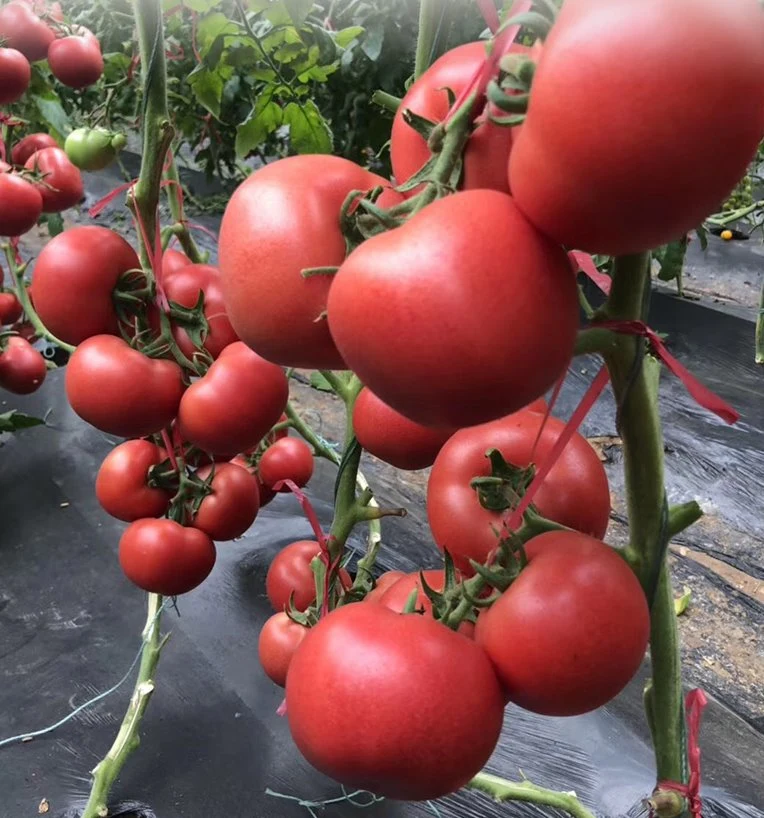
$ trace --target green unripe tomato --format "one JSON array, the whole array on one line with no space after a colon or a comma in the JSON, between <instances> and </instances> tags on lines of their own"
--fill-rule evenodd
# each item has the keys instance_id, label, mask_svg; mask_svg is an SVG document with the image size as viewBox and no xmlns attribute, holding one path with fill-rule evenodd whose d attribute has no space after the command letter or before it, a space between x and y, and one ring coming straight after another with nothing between
<instances>
[{"instance_id":1,"label":"green unripe tomato","mask_svg":"<svg viewBox=\"0 0 764 818\"><path fill-rule=\"evenodd\" d=\"M125 146L127 141L125 135L100 128L79 128L70 133L65 142L65 152L72 163L82 170L91 171L102 170L112 163L121 149Z\"/></svg>"}]
</instances>

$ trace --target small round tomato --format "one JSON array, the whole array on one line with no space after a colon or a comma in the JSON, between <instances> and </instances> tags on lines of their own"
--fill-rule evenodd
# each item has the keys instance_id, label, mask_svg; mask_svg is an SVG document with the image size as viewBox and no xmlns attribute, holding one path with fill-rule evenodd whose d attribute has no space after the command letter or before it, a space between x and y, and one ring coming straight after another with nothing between
<instances>
[{"instance_id":1,"label":"small round tomato","mask_svg":"<svg viewBox=\"0 0 764 818\"><path fill-rule=\"evenodd\" d=\"M71 88L80 89L96 83L103 73L104 63L98 40L91 34L91 36L74 35L55 40L49 47L47 57L52 74L63 84Z\"/></svg>"},{"instance_id":2,"label":"small round tomato","mask_svg":"<svg viewBox=\"0 0 764 818\"><path fill-rule=\"evenodd\" d=\"M264 439L264 441L267 445L271 445L277 441L288 436L288 427L284 427L276 431L272 430ZM286 414L282 414L276 425L283 423L287 423L289 419Z\"/></svg>"},{"instance_id":3,"label":"small round tomato","mask_svg":"<svg viewBox=\"0 0 764 818\"><path fill-rule=\"evenodd\" d=\"M41 183L36 183L42 197L43 205L43 212L49 213L61 212L79 203L84 195L84 187L81 172L69 159L64 151L57 147L49 147L37 151L27 160L25 167L42 175Z\"/></svg>"},{"instance_id":4,"label":"small round tomato","mask_svg":"<svg viewBox=\"0 0 764 818\"><path fill-rule=\"evenodd\" d=\"M387 798L406 800L431 800L458 790L483 768L499 740L504 710L501 688L485 652L474 642L425 616L397 614L380 605L352 604L335 609L311 628L293 658L287 675L286 696L288 727L299 750L314 767L348 787L366 790Z\"/></svg>"},{"instance_id":5,"label":"small round tomato","mask_svg":"<svg viewBox=\"0 0 764 818\"><path fill-rule=\"evenodd\" d=\"M182 526L173 520L165 519L142 519L131 523L122 536L119 545L119 559L123 572L133 583L147 592L171 596L187 593L203 582L211 572L216 560L216 552L214 544L207 534L195 528Z\"/></svg>"},{"instance_id":6,"label":"small round tomato","mask_svg":"<svg viewBox=\"0 0 764 818\"><path fill-rule=\"evenodd\" d=\"M64 148L67 156L74 165L82 170L95 171L104 169L112 163L121 149L126 145L126 137L122 134L98 127L99 128L80 128L73 131L66 138Z\"/></svg>"},{"instance_id":7,"label":"small round tomato","mask_svg":"<svg viewBox=\"0 0 764 818\"><path fill-rule=\"evenodd\" d=\"M0 104L5 105L15 102L21 98L28 88L31 77L31 68L25 56L14 48L0 48Z\"/></svg>"},{"instance_id":8,"label":"small round tomato","mask_svg":"<svg viewBox=\"0 0 764 818\"><path fill-rule=\"evenodd\" d=\"M508 590L478 619L475 639L487 652L510 700L522 707L544 715L569 716L585 713L600 707L616 696L635 675L645 654L650 630L650 617L645 595L635 575L617 552L600 541L576 532L560 532L543 533L526 544L528 564Z\"/></svg>"},{"instance_id":9,"label":"small round tomato","mask_svg":"<svg viewBox=\"0 0 764 818\"><path fill-rule=\"evenodd\" d=\"M169 249L164 251L162 258L162 269L163 273L167 274L174 271L188 266L192 264L191 260L182 252L174 249Z\"/></svg>"},{"instance_id":10,"label":"small round tomato","mask_svg":"<svg viewBox=\"0 0 764 818\"><path fill-rule=\"evenodd\" d=\"M295 610L305 611L316 599L315 581L311 566L312 561L322 550L316 541L303 541L292 543L278 553L270 565L266 579L266 593L275 611L283 611L288 607L291 597ZM349 588L352 584L351 578L344 568L338 574L343 587Z\"/></svg>"},{"instance_id":11,"label":"small round tomato","mask_svg":"<svg viewBox=\"0 0 764 818\"><path fill-rule=\"evenodd\" d=\"M68 343L76 345L94 335L119 333L119 322L113 295L121 277L130 271L140 269L140 262L133 248L118 234L104 227L88 225L70 228L51 239L42 250L34 267L32 288L35 308L43 323L55 336Z\"/></svg>"},{"instance_id":12,"label":"small round tomato","mask_svg":"<svg viewBox=\"0 0 764 818\"><path fill-rule=\"evenodd\" d=\"M73 410L84 420L104 432L123 437L141 437L156 433L170 424L177 413L185 387L180 367L172 361L149 358L131 347L120 338L109 335L99 335L89 338L77 347L66 368L65 384L67 397Z\"/></svg>"},{"instance_id":13,"label":"small round tomato","mask_svg":"<svg viewBox=\"0 0 764 818\"><path fill-rule=\"evenodd\" d=\"M212 493L204 497L196 513L192 525L208 534L214 541L223 541L232 540L243 535L254 522L260 507L260 501L257 480L252 474L236 465L225 463L216 465L211 483ZM197 471L197 476L203 480L207 480L212 472L212 466L205 466Z\"/></svg>"},{"instance_id":14,"label":"small round tomato","mask_svg":"<svg viewBox=\"0 0 764 818\"><path fill-rule=\"evenodd\" d=\"M16 295L11 292L0 292L0 326L14 325L21 317L23 312L23 308Z\"/></svg>"},{"instance_id":15,"label":"small round tomato","mask_svg":"<svg viewBox=\"0 0 764 818\"><path fill-rule=\"evenodd\" d=\"M446 443L437 458L429 478L427 492L427 513L433 537L439 548L447 550L460 571L467 575L473 574L470 559L483 563L498 544L497 532L508 512L488 510L481 503L477 490L470 485L473 478L490 476L492 467L485 453L496 448L508 463L521 468L527 468L532 462L543 463L565 428L564 422L550 416L545 423L543 414L525 410L490 423L460 430ZM588 440L575 433L535 495L534 506L540 514L560 524L600 538L606 533L610 514L610 492L604 467Z\"/></svg>"},{"instance_id":16,"label":"small round tomato","mask_svg":"<svg viewBox=\"0 0 764 818\"><path fill-rule=\"evenodd\" d=\"M37 222L42 212L43 203L41 194L36 186L21 177L12 173L4 172L0 174L0 235L10 237L20 236L32 228Z\"/></svg>"},{"instance_id":17,"label":"small round tomato","mask_svg":"<svg viewBox=\"0 0 764 818\"><path fill-rule=\"evenodd\" d=\"M364 601L371 602L379 602L386 590L396 583L400 579L405 576L404 572L391 570L384 573L376 580L375 586L367 595Z\"/></svg>"},{"instance_id":18,"label":"small round tomato","mask_svg":"<svg viewBox=\"0 0 764 818\"><path fill-rule=\"evenodd\" d=\"M282 414L288 399L288 381L282 369L262 358L240 341L226 347L204 376L190 386L183 397L178 415L182 437L207 453L231 456L249 449L261 440Z\"/></svg>"},{"instance_id":19,"label":"small round tomato","mask_svg":"<svg viewBox=\"0 0 764 818\"><path fill-rule=\"evenodd\" d=\"M293 657L308 632L308 628L290 619L286 612L280 612L273 615L265 622L259 636L258 651L261 665L267 676L280 687L284 687L286 683L287 673Z\"/></svg>"},{"instance_id":20,"label":"small round tomato","mask_svg":"<svg viewBox=\"0 0 764 818\"><path fill-rule=\"evenodd\" d=\"M12 149L11 154L13 164L17 166L23 166L34 153L45 148L52 147L58 147L56 140L51 136L45 133L34 133L26 136L19 141Z\"/></svg>"},{"instance_id":21,"label":"small round tomato","mask_svg":"<svg viewBox=\"0 0 764 818\"><path fill-rule=\"evenodd\" d=\"M400 469L407 470L417 470L431 466L440 449L453 432L453 429L437 429L424 426L413 422L390 407L365 387L359 394L354 406L353 415L353 425L355 434L361 446L374 456Z\"/></svg>"},{"instance_id":22,"label":"small round tomato","mask_svg":"<svg viewBox=\"0 0 764 818\"><path fill-rule=\"evenodd\" d=\"M0 8L0 37L5 41L5 45L21 52L31 63L46 58L50 45L55 37L54 33L48 25L34 13L30 7L22 3L11 2Z\"/></svg>"},{"instance_id":23,"label":"small round tomato","mask_svg":"<svg viewBox=\"0 0 764 818\"><path fill-rule=\"evenodd\" d=\"M149 470L167 459L167 454L162 448L147 440L137 439L127 441L114 448L104 460L97 474L95 487L97 499L104 510L117 519L130 522L143 518L160 517L167 511L173 494L165 489L148 486Z\"/></svg>"},{"instance_id":24,"label":"small round tomato","mask_svg":"<svg viewBox=\"0 0 764 818\"><path fill-rule=\"evenodd\" d=\"M273 488L281 481L289 479L299 487L306 486L313 474L314 464L313 454L310 447L301 439L290 437L285 437L267 448L259 461L259 477L267 487ZM283 493L288 493L289 489L286 485L277 490Z\"/></svg>"},{"instance_id":25,"label":"small round tomato","mask_svg":"<svg viewBox=\"0 0 764 818\"><path fill-rule=\"evenodd\" d=\"M5 348L0 351L0 386L11 392L22 395L34 393L42 384L47 374L47 366L43 355L25 339L18 336L12 336L7 339Z\"/></svg>"}]
</instances>

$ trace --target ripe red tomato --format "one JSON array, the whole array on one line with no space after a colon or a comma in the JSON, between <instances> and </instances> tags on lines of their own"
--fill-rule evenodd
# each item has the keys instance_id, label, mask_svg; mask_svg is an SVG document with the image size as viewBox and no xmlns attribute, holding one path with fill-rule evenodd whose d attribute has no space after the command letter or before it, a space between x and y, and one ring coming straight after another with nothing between
<instances>
[{"instance_id":1,"label":"ripe red tomato","mask_svg":"<svg viewBox=\"0 0 764 818\"><path fill-rule=\"evenodd\" d=\"M306 486L313 474L314 463L312 450L305 442L297 438L286 437L272 444L263 454L259 463L259 477L265 485L272 488L281 481L288 479L292 481L299 487ZM289 488L285 486L277 491L288 494Z\"/></svg>"},{"instance_id":2,"label":"ripe red tomato","mask_svg":"<svg viewBox=\"0 0 764 818\"><path fill-rule=\"evenodd\" d=\"M695 228L720 205L745 172L764 133L764 13L755 0L721 3L709 0L646 0L636 15L633 0L568 0L545 46L535 74L528 115L510 158L509 181L519 207L538 228L560 243L594 253L626 254L658 247ZM709 53L725 55L723 65L691 57L694 43L703 43ZM698 174L701 163L709 169Z\"/></svg>"},{"instance_id":3,"label":"ripe red tomato","mask_svg":"<svg viewBox=\"0 0 764 818\"><path fill-rule=\"evenodd\" d=\"M127 522L131 522L142 518L159 517L166 513L172 498L172 493L163 489L150 487L147 482L150 469L167 459L167 454L162 448L147 440L137 439L127 441L114 448L104 460L97 474L95 487L97 499L104 510L113 517Z\"/></svg>"},{"instance_id":4,"label":"ripe red tomato","mask_svg":"<svg viewBox=\"0 0 764 818\"><path fill-rule=\"evenodd\" d=\"M377 579L375 586L367 595L364 601L369 602L379 602L381 598L388 588L397 583L398 580L405 576L404 572L391 570L384 573Z\"/></svg>"},{"instance_id":5,"label":"ripe red tomato","mask_svg":"<svg viewBox=\"0 0 764 818\"><path fill-rule=\"evenodd\" d=\"M190 265L192 262L183 252L173 249L164 250L162 257L162 271L166 274Z\"/></svg>"},{"instance_id":6,"label":"ripe red tomato","mask_svg":"<svg viewBox=\"0 0 764 818\"><path fill-rule=\"evenodd\" d=\"M64 22L64 17L60 2L48 3L43 0L13 0L13 2L18 2L28 6L37 15L42 18L52 20L58 22Z\"/></svg>"},{"instance_id":7,"label":"ripe red tomato","mask_svg":"<svg viewBox=\"0 0 764 818\"><path fill-rule=\"evenodd\" d=\"M510 197L495 191L475 190L453 194L426 207L401 227L369 239L353 251L334 278L328 301L329 324L334 339L347 364L380 399L412 420L425 425L457 428L477 424L515 411L542 395L563 373L571 357L580 319L576 285L566 254L537 231L519 211Z\"/></svg>"},{"instance_id":8,"label":"ripe red tomato","mask_svg":"<svg viewBox=\"0 0 764 818\"><path fill-rule=\"evenodd\" d=\"M38 188L26 180L12 173L2 172L0 176L0 235L10 237L22 235L32 228L37 222L42 212L43 202Z\"/></svg>"},{"instance_id":9,"label":"ripe red tomato","mask_svg":"<svg viewBox=\"0 0 764 818\"><path fill-rule=\"evenodd\" d=\"M280 687L284 687L286 683L287 673L293 657L308 632L308 628L294 621L284 612L280 612L271 616L265 623L260 633L258 645L258 650L261 666L270 679Z\"/></svg>"},{"instance_id":10,"label":"ripe red tomato","mask_svg":"<svg viewBox=\"0 0 764 818\"><path fill-rule=\"evenodd\" d=\"M314 577L311 567L311 562L321 551L319 544L315 541L298 541L285 547L276 555L269 568L266 578L266 593L275 611L282 611L287 608L293 594L293 605L296 610L304 611L316 600L316 594ZM348 572L341 568L339 577L343 587L348 588L353 584Z\"/></svg>"},{"instance_id":11,"label":"ripe red tomato","mask_svg":"<svg viewBox=\"0 0 764 818\"><path fill-rule=\"evenodd\" d=\"M408 110L437 124L444 119L450 108L447 88L451 89L457 97L463 92L477 70L486 60L486 43L482 41L465 44L446 52L410 87L403 99L393 121L390 148L393 173L398 184L403 184L424 166L432 155L424 138L404 121L404 112ZM504 171L517 130L493 124L484 113L477 121L477 126L468 143L464 155L463 189L487 188L509 193L509 183ZM514 44L509 52L529 52L526 47Z\"/></svg>"},{"instance_id":12,"label":"ripe red tomato","mask_svg":"<svg viewBox=\"0 0 764 818\"><path fill-rule=\"evenodd\" d=\"M339 369L346 368L331 339L326 321L321 320L332 278L326 274L303 279L302 269L340 265L346 254L346 244L340 228L340 209L347 195L354 189L367 190L390 183L345 159L328 155L302 155L279 160L256 170L236 191L227 205L221 226L219 246L223 290L231 323L241 339L268 360L287 366ZM390 191L387 207L402 198Z\"/></svg>"},{"instance_id":13,"label":"ripe red tomato","mask_svg":"<svg viewBox=\"0 0 764 818\"><path fill-rule=\"evenodd\" d=\"M0 104L5 105L15 102L21 98L28 88L31 77L31 68L25 56L20 52L12 48L0 48Z\"/></svg>"},{"instance_id":14,"label":"ripe red tomato","mask_svg":"<svg viewBox=\"0 0 764 818\"><path fill-rule=\"evenodd\" d=\"M0 326L14 325L20 319L23 312L22 306L15 294L11 292L0 292Z\"/></svg>"},{"instance_id":15,"label":"ripe red tomato","mask_svg":"<svg viewBox=\"0 0 764 818\"><path fill-rule=\"evenodd\" d=\"M34 153L45 148L52 147L58 147L56 140L51 136L45 133L34 133L26 136L19 141L12 149L11 154L13 164L19 166L24 165Z\"/></svg>"},{"instance_id":16,"label":"ripe red tomato","mask_svg":"<svg viewBox=\"0 0 764 818\"><path fill-rule=\"evenodd\" d=\"M69 159L64 151L57 147L50 147L36 151L27 161L24 167L42 174L42 182L37 184L43 202L43 212L49 213L60 212L76 205L84 197L84 187L81 172Z\"/></svg>"},{"instance_id":17,"label":"ripe red tomato","mask_svg":"<svg viewBox=\"0 0 764 818\"><path fill-rule=\"evenodd\" d=\"M231 456L248 449L260 441L284 411L288 398L288 381L281 368L265 360L241 342L236 342L225 348L204 376L189 387L181 401L178 417L183 438L207 453Z\"/></svg>"},{"instance_id":18,"label":"ripe red tomato","mask_svg":"<svg viewBox=\"0 0 764 818\"><path fill-rule=\"evenodd\" d=\"M19 336L10 336L6 342L5 348L0 351L0 387L14 393L23 395L33 393L42 385L47 373L47 368L45 360L41 353L36 349L25 339Z\"/></svg>"},{"instance_id":19,"label":"ripe red tomato","mask_svg":"<svg viewBox=\"0 0 764 818\"><path fill-rule=\"evenodd\" d=\"M93 36L80 36L76 35L56 39L50 46L48 50L48 62L52 73L61 83L69 87L80 89L91 85L98 81L104 71L104 63L98 40Z\"/></svg>"},{"instance_id":20,"label":"ripe red tomato","mask_svg":"<svg viewBox=\"0 0 764 818\"><path fill-rule=\"evenodd\" d=\"M22 53L31 63L46 58L49 47L55 36L51 28L32 11L26 4L12 2L0 8L0 38L5 39L5 45Z\"/></svg>"},{"instance_id":21,"label":"ripe red tomato","mask_svg":"<svg viewBox=\"0 0 764 818\"><path fill-rule=\"evenodd\" d=\"M448 550L458 569L467 575L474 574L469 559L483 563L499 543L494 529L500 530L505 513L484 508L470 483L473 478L492 474L486 452L494 448L499 450L507 462L525 469L533 456L536 463L542 462L551 450L565 427L565 422L549 417L534 452L533 448L544 420L544 415L526 410L490 423L458 431L444 446L436 460L429 478L427 493L427 511L432 534L439 548ZM575 433L534 497L534 505L540 514L563 525L600 538L604 536L609 522L610 498L607 476L599 457L585 438Z\"/></svg>"},{"instance_id":22,"label":"ripe red tomato","mask_svg":"<svg viewBox=\"0 0 764 818\"><path fill-rule=\"evenodd\" d=\"M182 526L173 520L165 519L142 519L132 523L125 531L119 542L119 560L124 574L137 586L148 592L171 596L186 593L201 584L211 572L216 560L215 546L207 534L195 528Z\"/></svg>"},{"instance_id":23,"label":"ripe red tomato","mask_svg":"<svg viewBox=\"0 0 764 818\"><path fill-rule=\"evenodd\" d=\"M216 465L211 484L213 492L203 499L195 516L192 525L208 534L214 541L223 541L232 540L243 535L254 522L260 507L259 491L256 478L246 470L232 464L225 463ZM201 480L206 480L212 471L212 466L205 466L198 470L197 475Z\"/></svg>"},{"instance_id":24,"label":"ripe red tomato","mask_svg":"<svg viewBox=\"0 0 764 818\"><path fill-rule=\"evenodd\" d=\"M478 620L475 639L488 653L511 701L529 710L546 715L563 716L578 715L600 707L616 696L635 675L645 654L650 628L650 616L643 590L630 568L616 551L598 540L575 532L549 532L533 539L526 546L529 563L515 582Z\"/></svg>"},{"instance_id":25,"label":"ripe red tomato","mask_svg":"<svg viewBox=\"0 0 764 818\"><path fill-rule=\"evenodd\" d=\"M208 322L209 330L204 342L204 347L214 359L218 357L224 348L238 339L229 321L222 296L219 269L210 265L190 264L184 267L163 272L162 284L169 300L189 309L195 307L198 302L200 293L204 292L204 314ZM196 350L193 342L185 330L180 326L174 326L173 337L185 356L192 361ZM158 316L156 312L151 322L158 326Z\"/></svg>"},{"instance_id":26,"label":"ripe red tomato","mask_svg":"<svg viewBox=\"0 0 764 818\"><path fill-rule=\"evenodd\" d=\"M34 268L32 288L35 308L46 327L56 336L65 342L76 345L94 335L119 333L119 323L112 294L117 285L120 277L128 271L141 269L136 253L125 240L115 232L101 226L79 226L68 229L50 240L41 251Z\"/></svg>"},{"instance_id":27,"label":"ripe red tomato","mask_svg":"<svg viewBox=\"0 0 764 818\"><path fill-rule=\"evenodd\" d=\"M259 500L260 510L267 505L276 497L277 493L263 483L258 474L255 466L250 464L244 456L239 455L229 462L246 470L256 478L258 484Z\"/></svg>"},{"instance_id":28,"label":"ripe red tomato","mask_svg":"<svg viewBox=\"0 0 764 818\"><path fill-rule=\"evenodd\" d=\"M376 457L400 469L407 470L418 470L432 465L439 450L454 431L450 429L435 429L415 423L390 407L368 389L364 387L358 396L353 411L353 425L356 436L361 446Z\"/></svg>"},{"instance_id":29,"label":"ripe red tomato","mask_svg":"<svg viewBox=\"0 0 764 818\"><path fill-rule=\"evenodd\" d=\"M149 358L131 347L123 339L109 335L98 335L89 338L77 347L66 367L65 388L71 407L82 419L104 432L122 437L141 437L156 433L171 423L177 412L185 387L180 367L172 361Z\"/></svg>"},{"instance_id":30,"label":"ripe red tomato","mask_svg":"<svg viewBox=\"0 0 764 818\"><path fill-rule=\"evenodd\" d=\"M380 605L352 604L334 610L309 631L293 658L287 678L286 691L287 714L291 734L299 750L314 767L347 786L367 790L384 797L405 800L433 800L461 788L484 766L497 744L502 724L504 708L501 689L487 657L478 644L424 616L396 614Z\"/></svg>"}]
</instances>

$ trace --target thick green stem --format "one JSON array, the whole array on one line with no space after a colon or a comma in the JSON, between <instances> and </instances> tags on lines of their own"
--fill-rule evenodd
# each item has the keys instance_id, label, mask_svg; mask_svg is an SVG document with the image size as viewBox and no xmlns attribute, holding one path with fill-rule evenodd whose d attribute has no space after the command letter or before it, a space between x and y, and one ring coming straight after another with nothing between
<instances>
[{"instance_id":1,"label":"thick green stem","mask_svg":"<svg viewBox=\"0 0 764 818\"><path fill-rule=\"evenodd\" d=\"M757 317L755 335L755 362L758 364L764 364L764 282L763 280L760 294L759 305L759 311Z\"/></svg>"},{"instance_id":2,"label":"thick green stem","mask_svg":"<svg viewBox=\"0 0 764 818\"><path fill-rule=\"evenodd\" d=\"M185 253L193 264L203 263L203 257L192 237L186 223L183 205L183 197L180 180L174 155L172 156L165 172L166 179L171 183L167 186L168 201L171 214L176 223L175 233Z\"/></svg>"},{"instance_id":3,"label":"thick green stem","mask_svg":"<svg viewBox=\"0 0 764 818\"><path fill-rule=\"evenodd\" d=\"M419 24L415 63L414 78L418 79L429 67L433 59L433 50L437 33L439 21L445 0L420 0Z\"/></svg>"},{"instance_id":4,"label":"thick green stem","mask_svg":"<svg viewBox=\"0 0 764 818\"><path fill-rule=\"evenodd\" d=\"M381 90L376 90L372 96L371 101L388 111L394 114L398 109L402 101L400 98Z\"/></svg>"},{"instance_id":5,"label":"thick green stem","mask_svg":"<svg viewBox=\"0 0 764 818\"><path fill-rule=\"evenodd\" d=\"M92 772L93 782L89 798L81 818L104 818L109 815L108 800L110 790L128 757L137 747L140 741L139 730L142 718L154 690L153 678L161 650L166 640L161 638L160 627L160 620L163 598L155 594L149 594L147 619L143 635L143 650L138 676L128 708L112 747Z\"/></svg>"},{"instance_id":6,"label":"thick green stem","mask_svg":"<svg viewBox=\"0 0 764 818\"><path fill-rule=\"evenodd\" d=\"M564 811L575 818L595 818L594 814L584 807L574 793L558 792L542 788L528 781L511 782L487 773L481 773L474 777L467 787L484 793L488 795L497 802L512 801L520 801L553 808Z\"/></svg>"}]
</instances>

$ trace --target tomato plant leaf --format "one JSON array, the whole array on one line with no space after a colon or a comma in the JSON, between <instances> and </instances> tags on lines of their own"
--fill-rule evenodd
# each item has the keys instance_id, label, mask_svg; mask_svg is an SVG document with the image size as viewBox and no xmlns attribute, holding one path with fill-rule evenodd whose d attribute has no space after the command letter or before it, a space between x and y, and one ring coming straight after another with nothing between
<instances>
[{"instance_id":1,"label":"tomato plant leaf","mask_svg":"<svg viewBox=\"0 0 764 818\"><path fill-rule=\"evenodd\" d=\"M316 371L311 373L310 382L310 386L318 391L329 392L333 392L334 390L329 382L322 373Z\"/></svg>"},{"instance_id":2,"label":"tomato plant leaf","mask_svg":"<svg viewBox=\"0 0 764 818\"><path fill-rule=\"evenodd\" d=\"M199 103L219 120L220 114L220 108L225 82L220 72L211 70L201 63L188 77L188 81Z\"/></svg>"},{"instance_id":3,"label":"tomato plant leaf","mask_svg":"<svg viewBox=\"0 0 764 818\"><path fill-rule=\"evenodd\" d=\"M700 247L702 251L706 251L708 247L708 232L704 225L700 225L695 231L700 243Z\"/></svg>"},{"instance_id":4,"label":"tomato plant leaf","mask_svg":"<svg viewBox=\"0 0 764 818\"><path fill-rule=\"evenodd\" d=\"M313 100L308 100L301 104L292 102L288 103L283 112L284 123L290 126L290 139L293 149L299 153L331 153L333 145L333 139L331 130Z\"/></svg>"},{"instance_id":5,"label":"tomato plant leaf","mask_svg":"<svg viewBox=\"0 0 764 818\"><path fill-rule=\"evenodd\" d=\"M0 432L14 432L18 430L44 425L44 420L11 409L10 411L0 414Z\"/></svg>"},{"instance_id":6,"label":"tomato plant leaf","mask_svg":"<svg viewBox=\"0 0 764 818\"><path fill-rule=\"evenodd\" d=\"M336 44L341 48L346 48L363 34L364 34L365 30L362 26L351 26L334 33L334 39Z\"/></svg>"},{"instance_id":7,"label":"tomato plant leaf","mask_svg":"<svg viewBox=\"0 0 764 818\"><path fill-rule=\"evenodd\" d=\"M682 596L674 600L675 612L677 617L682 616L687 610L691 601L692 592L690 588L685 586Z\"/></svg>"},{"instance_id":8,"label":"tomato plant leaf","mask_svg":"<svg viewBox=\"0 0 764 818\"><path fill-rule=\"evenodd\" d=\"M241 159L245 158L254 150L265 142L268 136L283 124L284 115L279 105L273 101L270 94L263 94L256 102L246 120L237 126L235 148L237 157Z\"/></svg>"},{"instance_id":9,"label":"tomato plant leaf","mask_svg":"<svg viewBox=\"0 0 764 818\"><path fill-rule=\"evenodd\" d=\"M297 26L301 25L305 20L312 8L313 4L313 0L284 0L284 5L293 23Z\"/></svg>"},{"instance_id":10,"label":"tomato plant leaf","mask_svg":"<svg viewBox=\"0 0 764 818\"><path fill-rule=\"evenodd\" d=\"M50 237L52 238L58 235L64 231L64 224L63 219L60 213L51 213L47 214L43 214L39 220L39 224L46 226Z\"/></svg>"},{"instance_id":11,"label":"tomato plant leaf","mask_svg":"<svg viewBox=\"0 0 764 818\"><path fill-rule=\"evenodd\" d=\"M42 93L33 95L32 99L42 119L48 126L52 136L61 143L72 129L71 122L62 105L59 97L52 89Z\"/></svg>"},{"instance_id":12,"label":"tomato plant leaf","mask_svg":"<svg viewBox=\"0 0 764 818\"><path fill-rule=\"evenodd\" d=\"M361 48L363 52L372 62L376 62L379 58L381 53L385 37L384 21L380 22L368 28L366 34L361 43Z\"/></svg>"}]
</instances>

